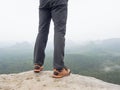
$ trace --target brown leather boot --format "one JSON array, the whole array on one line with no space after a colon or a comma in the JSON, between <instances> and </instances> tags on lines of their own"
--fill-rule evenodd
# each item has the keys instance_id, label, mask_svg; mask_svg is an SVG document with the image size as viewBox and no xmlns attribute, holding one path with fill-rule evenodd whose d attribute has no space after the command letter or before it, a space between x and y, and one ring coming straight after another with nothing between
<instances>
[{"instance_id":1,"label":"brown leather boot","mask_svg":"<svg viewBox=\"0 0 120 90\"><path fill-rule=\"evenodd\" d=\"M43 66L37 65L39 64L35 64L34 68L34 72L37 73L38 73L43 70Z\"/></svg>"},{"instance_id":2,"label":"brown leather boot","mask_svg":"<svg viewBox=\"0 0 120 90\"><path fill-rule=\"evenodd\" d=\"M54 72L52 77L55 78L62 78L62 77L70 75L71 72L70 69L64 68L61 70L54 69Z\"/></svg>"}]
</instances>

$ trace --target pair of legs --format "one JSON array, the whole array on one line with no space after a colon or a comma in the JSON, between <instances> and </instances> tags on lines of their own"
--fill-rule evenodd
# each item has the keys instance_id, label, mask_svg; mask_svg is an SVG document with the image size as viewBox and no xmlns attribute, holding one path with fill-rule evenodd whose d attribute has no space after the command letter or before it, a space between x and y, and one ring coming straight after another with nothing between
<instances>
[{"instance_id":1,"label":"pair of legs","mask_svg":"<svg viewBox=\"0 0 120 90\"><path fill-rule=\"evenodd\" d=\"M52 19L54 23L54 55L53 68L57 69L61 69L65 67L64 64L64 55L65 39L66 28L67 14L67 4L63 4L55 6L48 8L39 8L39 30L35 45L34 52L34 64L39 64L37 65L43 66L45 57L45 50L48 38L49 30L49 28L51 20Z\"/></svg>"}]
</instances>

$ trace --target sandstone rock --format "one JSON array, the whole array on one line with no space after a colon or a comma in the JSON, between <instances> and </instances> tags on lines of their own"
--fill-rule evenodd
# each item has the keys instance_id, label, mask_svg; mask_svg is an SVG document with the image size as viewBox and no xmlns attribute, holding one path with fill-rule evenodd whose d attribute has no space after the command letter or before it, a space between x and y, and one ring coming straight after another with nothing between
<instances>
[{"instance_id":1,"label":"sandstone rock","mask_svg":"<svg viewBox=\"0 0 120 90\"><path fill-rule=\"evenodd\" d=\"M38 74L36 74L32 71L26 71L28 72L24 72L16 74L4 74L0 75L0 90L120 90L120 85L117 85L105 82L101 80L99 80L93 77L89 77L75 74L70 74L72 75L62 78L58 79L52 78L52 71L43 71Z\"/></svg>"}]
</instances>

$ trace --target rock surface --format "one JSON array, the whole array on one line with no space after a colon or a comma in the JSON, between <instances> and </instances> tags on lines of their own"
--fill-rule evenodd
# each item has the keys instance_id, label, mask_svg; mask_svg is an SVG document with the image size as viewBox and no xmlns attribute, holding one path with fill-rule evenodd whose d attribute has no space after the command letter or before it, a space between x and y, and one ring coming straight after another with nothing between
<instances>
[{"instance_id":1,"label":"rock surface","mask_svg":"<svg viewBox=\"0 0 120 90\"><path fill-rule=\"evenodd\" d=\"M105 82L92 77L83 76L75 74L71 74L70 76L58 79L52 78L52 71L43 71L37 74L36 74L32 71L26 71L28 72L24 72L16 74L4 74L0 75L0 90L120 90L120 85L117 85Z\"/></svg>"}]
</instances>

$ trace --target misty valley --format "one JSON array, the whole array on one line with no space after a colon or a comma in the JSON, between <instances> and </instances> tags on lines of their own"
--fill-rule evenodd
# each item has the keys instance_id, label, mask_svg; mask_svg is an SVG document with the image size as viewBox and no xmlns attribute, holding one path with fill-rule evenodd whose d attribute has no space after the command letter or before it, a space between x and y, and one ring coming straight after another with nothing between
<instances>
[{"instance_id":1,"label":"misty valley","mask_svg":"<svg viewBox=\"0 0 120 90\"><path fill-rule=\"evenodd\" d=\"M99 41L89 42L85 44L73 44L72 42L68 42L68 44L66 44L65 58L65 62L66 66L70 68L72 71L72 73L74 73L82 75L90 76L103 80L107 82L115 83L116 84L120 84L120 39L118 38L116 39L111 39ZM0 74L18 73L21 72L34 69L33 68L33 54L34 44L32 43L33 44L26 42L21 42L23 43L18 43L8 46L10 45L4 46L0 46ZM54 68L52 67L53 61L53 53L50 53L54 51L53 50L53 46L48 44L48 46L46 49L46 56L44 64L45 70L51 70Z\"/></svg>"}]
</instances>

